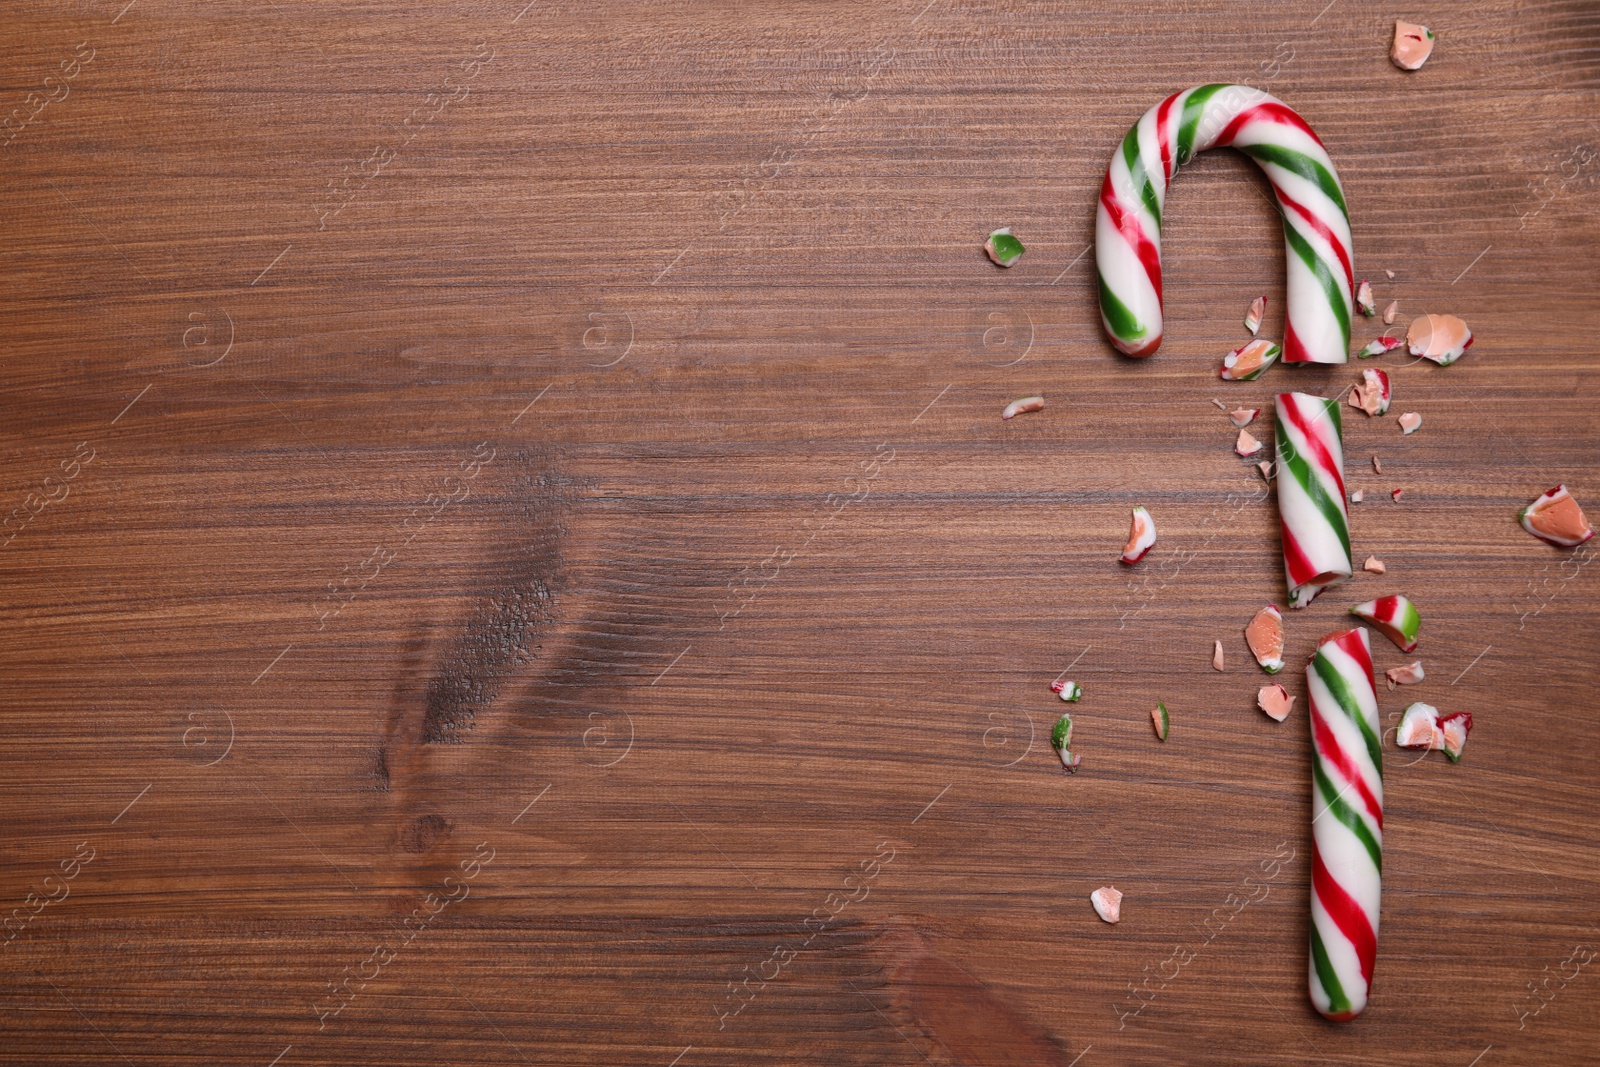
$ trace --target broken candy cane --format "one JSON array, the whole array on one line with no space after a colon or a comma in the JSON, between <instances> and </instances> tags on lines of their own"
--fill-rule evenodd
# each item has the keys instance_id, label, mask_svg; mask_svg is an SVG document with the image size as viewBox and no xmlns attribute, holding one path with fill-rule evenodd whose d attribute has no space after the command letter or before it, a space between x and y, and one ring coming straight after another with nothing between
<instances>
[{"instance_id":1,"label":"broken candy cane","mask_svg":"<svg viewBox=\"0 0 1600 1067\"><path fill-rule=\"evenodd\" d=\"M1258 693L1258 708L1276 721L1282 722L1288 715L1296 698L1288 694L1285 688L1280 684L1272 684L1261 687Z\"/></svg>"},{"instance_id":2,"label":"broken candy cane","mask_svg":"<svg viewBox=\"0 0 1600 1067\"><path fill-rule=\"evenodd\" d=\"M1222 380L1237 381L1250 381L1257 378L1276 362L1282 351L1281 347L1275 343L1264 339L1256 339L1230 352L1224 359L1223 365L1219 370L1219 376Z\"/></svg>"},{"instance_id":3,"label":"broken candy cane","mask_svg":"<svg viewBox=\"0 0 1600 1067\"><path fill-rule=\"evenodd\" d=\"M1366 1006L1376 954L1381 889L1382 767L1376 694L1367 631L1359 627L1324 637L1306 669L1313 745L1312 822L1313 852L1310 951L1308 986L1312 1005L1331 1021L1355 1019Z\"/></svg>"},{"instance_id":4,"label":"broken candy cane","mask_svg":"<svg viewBox=\"0 0 1600 1067\"><path fill-rule=\"evenodd\" d=\"M1577 547L1593 537L1594 533L1581 509L1563 483L1544 493L1518 514L1522 527L1536 537L1558 547Z\"/></svg>"},{"instance_id":5,"label":"broken candy cane","mask_svg":"<svg viewBox=\"0 0 1600 1067\"><path fill-rule=\"evenodd\" d=\"M1091 893L1090 897L1092 905L1098 916L1105 922L1113 924L1120 922L1120 905L1124 894L1112 887L1102 887Z\"/></svg>"},{"instance_id":6,"label":"broken candy cane","mask_svg":"<svg viewBox=\"0 0 1600 1067\"><path fill-rule=\"evenodd\" d=\"M1459 762L1464 745L1473 725L1472 714L1463 712L1458 712L1443 716L1439 720L1439 728L1443 741L1442 748L1448 758L1453 762Z\"/></svg>"},{"instance_id":7,"label":"broken candy cane","mask_svg":"<svg viewBox=\"0 0 1600 1067\"><path fill-rule=\"evenodd\" d=\"M1343 468L1340 407L1338 401L1298 393L1284 393L1276 397L1277 491L1285 568L1291 608L1304 608L1318 593L1352 576L1352 567Z\"/></svg>"},{"instance_id":8,"label":"broken candy cane","mask_svg":"<svg viewBox=\"0 0 1600 1067\"><path fill-rule=\"evenodd\" d=\"M1388 669L1385 673L1387 686L1391 690L1398 685L1414 684L1425 679L1425 673L1423 663L1419 660L1405 666Z\"/></svg>"},{"instance_id":9,"label":"broken candy cane","mask_svg":"<svg viewBox=\"0 0 1600 1067\"><path fill-rule=\"evenodd\" d=\"M1362 382L1352 387L1348 399L1349 404L1371 416L1381 416L1388 411L1391 400L1391 389L1389 377L1386 372L1380 369L1367 368L1362 371Z\"/></svg>"},{"instance_id":10,"label":"broken candy cane","mask_svg":"<svg viewBox=\"0 0 1600 1067\"><path fill-rule=\"evenodd\" d=\"M1132 509L1129 537L1121 557L1121 562L1131 565L1140 561L1155 543L1157 538L1156 528L1148 510L1141 505Z\"/></svg>"},{"instance_id":11,"label":"broken candy cane","mask_svg":"<svg viewBox=\"0 0 1600 1067\"><path fill-rule=\"evenodd\" d=\"M1404 652L1412 652L1416 648L1420 626L1420 614L1412 602L1404 596L1391 595L1360 604L1349 609L1351 614L1373 625Z\"/></svg>"},{"instance_id":12,"label":"broken candy cane","mask_svg":"<svg viewBox=\"0 0 1600 1067\"><path fill-rule=\"evenodd\" d=\"M1076 702L1081 698L1083 690L1080 684L1070 680L1052 682L1050 687L1052 692L1057 693L1063 701Z\"/></svg>"},{"instance_id":13,"label":"broken candy cane","mask_svg":"<svg viewBox=\"0 0 1600 1067\"><path fill-rule=\"evenodd\" d=\"M1396 744L1402 748L1443 749L1443 738L1439 726L1439 712L1434 706L1420 702L1415 702L1406 708L1396 732Z\"/></svg>"},{"instance_id":14,"label":"broken candy cane","mask_svg":"<svg viewBox=\"0 0 1600 1067\"><path fill-rule=\"evenodd\" d=\"M1254 299L1244 319L1244 324L1247 330L1254 336L1258 334L1267 304L1267 296L1261 296Z\"/></svg>"},{"instance_id":15,"label":"broken candy cane","mask_svg":"<svg viewBox=\"0 0 1600 1067\"><path fill-rule=\"evenodd\" d=\"M1158 701L1157 706L1150 712L1154 730L1158 739L1164 742L1168 737L1170 730L1170 716L1167 708L1163 702Z\"/></svg>"},{"instance_id":16,"label":"broken candy cane","mask_svg":"<svg viewBox=\"0 0 1600 1067\"><path fill-rule=\"evenodd\" d=\"M1473 343L1473 335L1466 323L1456 316L1427 314L1413 320L1408 327L1406 342L1411 355L1428 359L1442 366L1447 366L1459 359Z\"/></svg>"},{"instance_id":17,"label":"broken candy cane","mask_svg":"<svg viewBox=\"0 0 1600 1067\"><path fill-rule=\"evenodd\" d=\"M1008 420L1021 413L1035 412L1043 410L1045 406L1045 398L1036 395L1015 400L1006 406L1001 415L1002 420Z\"/></svg>"},{"instance_id":18,"label":"broken candy cane","mask_svg":"<svg viewBox=\"0 0 1600 1067\"><path fill-rule=\"evenodd\" d=\"M1053 728L1051 735L1052 746L1057 750L1064 769L1074 774L1082 759L1069 751L1073 724L1071 716L1063 714Z\"/></svg>"},{"instance_id":19,"label":"broken candy cane","mask_svg":"<svg viewBox=\"0 0 1600 1067\"><path fill-rule=\"evenodd\" d=\"M1257 612L1245 630L1246 641L1259 664L1268 674L1275 674L1284 667L1283 654L1283 619L1280 610L1274 605L1268 605Z\"/></svg>"},{"instance_id":20,"label":"broken candy cane","mask_svg":"<svg viewBox=\"0 0 1600 1067\"><path fill-rule=\"evenodd\" d=\"M1334 165L1316 134L1292 108L1261 90L1241 85L1209 84L1176 93L1151 108L1129 130L1111 160L1101 189L1095 240L1102 325L1115 348L1135 358L1153 355L1162 341L1161 218L1168 186L1176 170L1196 153L1215 147L1235 147L1258 163L1273 187L1282 221L1287 255L1287 303L1284 349L1285 362L1344 363L1348 358L1353 285L1349 215Z\"/></svg>"}]
</instances>

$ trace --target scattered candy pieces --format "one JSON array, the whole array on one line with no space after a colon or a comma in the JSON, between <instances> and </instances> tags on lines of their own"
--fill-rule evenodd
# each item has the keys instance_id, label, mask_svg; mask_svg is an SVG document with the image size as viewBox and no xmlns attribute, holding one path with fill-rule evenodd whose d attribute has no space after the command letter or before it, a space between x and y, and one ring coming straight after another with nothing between
<instances>
[{"instance_id":1,"label":"scattered candy pieces","mask_svg":"<svg viewBox=\"0 0 1600 1067\"><path fill-rule=\"evenodd\" d=\"M1004 420L1008 420L1022 413L1034 412L1043 410L1046 402L1042 396L1031 396L1018 399L1007 405L1000 416Z\"/></svg>"},{"instance_id":2,"label":"scattered candy pieces","mask_svg":"<svg viewBox=\"0 0 1600 1067\"><path fill-rule=\"evenodd\" d=\"M1422 662L1419 660L1407 665L1389 669L1385 673L1388 688L1392 691L1396 686L1414 684L1425 679L1425 673Z\"/></svg>"},{"instance_id":3,"label":"scattered candy pieces","mask_svg":"<svg viewBox=\"0 0 1600 1067\"><path fill-rule=\"evenodd\" d=\"M1220 379L1232 381L1250 381L1258 377L1277 361L1282 351L1278 344L1264 339L1256 339L1234 350L1227 355L1219 372Z\"/></svg>"},{"instance_id":4,"label":"scattered candy pieces","mask_svg":"<svg viewBox=\"0 0 1600 1067\"><path fill-rule=\"evenodd\" d=\"M1157 705L1150 713L1157 738L1164 742L1168 737L1170 729L1170 715L1164 703L1158 701Z\"/></svg>"},{"instance_id":5,"label":"scattered candy pieces","mask_svg":"<svg viewBox=\"0 0 1600 1067\"><path fill-rule=\"evenodd\" d=\"M1422 417L1419 413L1407 412L1399 416L1398 422L1403 435L1409 435L1415 432L1422 425Z\"/></svg>"},{"instance_id":6,"label":"scattered candy pieces","mask_svg":"<svg viewBox=\"0 0 1600 1067\"><path fill-rule=\"evenodd\" d=\"M1359 503L1364 501L1364 493L1360 490L1351 491L1350 498L1350 503Z\"/></svg>"},{"instance_id":7,"label":"scattered candy pieces","mask_svg":"<svg viewBox=\"0 0 1600 1067\"><path fill-rule=\"evenodd\" d=\"M1157 534L1155 526L1148 510L1141 506L1136 506L1132 511L1129 537L1121 557L1121 562L1131 565L1139 562L1156 542Z\"/></svg>"},{"instance_id":8,"label":"scattered candy pieces","mask_svg":"<svg viewBox=\"0 0 1600 1067\"><path fill-rule=\"evenodd\" d=\"M1262 461L1256 465L1265 481L1271 482L1273 478L1274 464L1269 461Z\"/></svg>"},{"instance_id":9,"label":"scattered candy pieces","mask_svg":"<svg viewBox=\"0 0 1600 1067\"><path fill-rule=\"evenodd\" d=\"M1246 641L1259 664L1268 674L1276 674L1284 665L1283 654L1284 642L1282 612L1274 605L1268 605L1257 612L1245 629Z\"/></svg>"},{"instance_id":10,"label":"scattered candy pieces","mask_svg":"<svg viewBox=\"0 0 1600 1067\"><path fill-rule=\"evenodd\" d=\"M1235 446L1235 452L1242 457L1247 457L1259 453L1263 447L1262 443L1256 439L1246 430L1240 428Z\"/></svg>"},{"instance_id":11,"label":"scattered candy pieces","mask_svg":"<svg viewBox=\"0 0 1600 1067\"><path fill-rule=\"evenodd\" d=\"M1370 342L1357 353L1357 357L1363 359L1385 354L1398 348L1404 343L1403 339L1390 335L1383 335Z\"/></svg>"},{"instance_id":12,"label":"scattered candy pieces","mask_svg":"<svg viewBox=\"0 0 1600 1067\"><path fill-rule=\"evenodd\" d=\"M1581 509L1563 483L1547 491L1520 512L1519 516L1522 527L1536 537L1558 547L1575 547L1581 545L1594 536L1594 532Z\"/></svg>"},{"instance_id":13,"label":"scattered candy pieces","mask_svg":"<svg viewBox=\"0 0 1600 1067\"><path fill-rule=\"evenodd\" d=\"M1355 299L1356 309L1364 316L1371 317L1376 314L1374 299L1369 280L1364 279L1359 282Z\"/></svg>"},{"instance_id":14,"label":"scattered candy pieces","mask_svg":"<svg viewBox=\"0 0 1600 1067\"><path fill-rule=\"evenodd\" d=\"M1363 565L1363 570L1371 573L1382 574L1386 572L1386 568L1384 564L1374 556L1369 555Z\"/></svg>"},{"instance_id":15,"label":"scattered candy pieces","mask_svg":"<svg viewBox=\"0 0 1600 1067\"><path fill-rule=\"evenodd\" d=\"M1008 268L1014 265L1025 252L1025 248L1012 232L1009 226L991 232L984 247L989 258L999 266Z\"/></svg>"},{"instance_id":16,"label":"scattered candy pieces","mask_svg":"<svg viewBox=\"0 0 1600 1067\"><path fill-rule=\"evenodd\" d=\"M1389 280L1393 280L1396 276L1394 270L1385 269L1384 273Z\"/></svg>"},{"instance_id":17,"label":"scattered candy pieces","mask_svg":"<svg viewBox=\"0 0 1600 1067\"><path fill-rule=\"evenodd\" d=\"M1473 342L1472 332L1463 320L1453 315L1426 314L1415 319L1409 325L1406 341L1411 355L1426 358L1446 367L1460 358Z\"/></svg>"},{"instance_id":18,"label":"scattered candy pieces","mask_svg":"<svg viewBox=\"0 0 1600 1067\"><path fill-rule=\"evenodd\" d=\"M1112 887L1102 887L1091 893L1090 898L1095 911L1100 918L1107 923L1114 924L1120 922L1120 905L1124 894Z\"/></svg>"},{"instance_id":19,"label":"scattered candy pieces","mask_svg":"<svg viewBox=\"0 0 1600 1067\"><path fill-rule=\"evenodd\" d=\"M1247 409L1239 408L1228 413L1229 420L1237 427L1241 429L1253 422L1259 414L1260 409Z\"/></svg>"},{"instance_id":20,"label":"scattered candy pieces","mask_svg":"<svg viewBox=\"0 0 1600 1067\"><path fill-rule=\"evenodd\" d=\"M1406 707L1396 734L1396 743L1399 747L1435 750L1443 749L1443 737L1439 727L1439 717L1437 708L1425 703L1417 702Z\"/></svg>"},{"instance_id":21,"label":"scattered candy pieces","mask_svg":"<svg viewBox=\"0 0 1600 1067\"><path fill-rule=\"evenodd\" d=\"M1212 661L1212 665L1215 670L1221 672L1225 670L1225 659L1223 647L1220 640L1215 640Z\"/></svg>"},{"instance_id":22,"label":"scattered candy pieces","mask_svg":"<svg viewBox=\"0 0 1600 1067\"><path fill-rule=\"evenodd\" d=\"M1276 721L1283 722L1290 712L1296 698L1288 694L1287 690L1280 684L1270 684L1260 688L1258 692L1258 708Z\"/></svg>"},{"instance_id":23,"label":"scattered candy pieces","mask_svg":"<svg viewBox=\"0 0 1600 1067\"><path fill-rule=\"evenodd\" d=\"M1070 751L1070 743L1073 724L1070 716L1063 714L1051 730L1051 745L1057 750L1064 769L1073 774L1081 763L1081 758Z\"/></svg>"},{"instance_id":24,"label":"scattered candy pieces","mask_svg":"<svg viewBox=\"0 0 1600 1067\"><path fill-rule=\"evenodd\" d=\"M1226 406L1220 399L1212 398L1212 403L1220 410L1226 412L1227 410Z\"/></svg>"},{"instance_id":25,"label":"scattered candy pieces","mask_svg":"<svg viewBox=\"0 0 1600 1067\"><path fill-rule=\"evenodd\" d=\"M1382 316L1382 321L1387 325L1393 324L1398 314L1399 305L1398 301L1392 301L1385 309Z\"/></svg>"},{"instance_id":26,"label":"scattered candy pieces","mask_svg":"<svg viewBox=\"0 0 1600 1067\"><path fill-rule=\"evenodd\" d=\"M1439 718L1439 728L1443 736L1443 749L1447 757L1453 762L1459 762L1466 739L1472 728L1473 722L1471 713L1457 712Z\"/></svg>"},{"instance_id":27,"label":"scattered candy pieces","mask_svg":"<svg viewBox=\"0 0 1600 1067\"><path fill-rule=\"evenodd\" d=\"M1382 466L1378 456L1373 454L1371 462L1375 472L1382 473Z\"/></svg>"},{"instance_id":28,"label":"scattered candy pieces","mask_svg":"<svg viewBox=\"0 0 1600 1067\"><path fill-rule=\"evenodd\" d=\"M1070 680L1064 680L1051 683L1051 692L1057 693L1063 701L1072 702L1078 702L1082 696L1083 690L1080 684Z\"/></svg>"},{"instance_id":29,"label":"scattered candy pieces","mask_svg":"<svg viewBox=\"0 0 1600 1067\"><path fill-rule=\"evenodd\" d=\"M1393 501L1398 502L1403 496L1405 492L1404 488L1398 488L1391 491L1391 494Z\"/></svg>"},{"instance_id":30,"label":"scattered candy pieces","mask_svg":"<svg viewBox=\"0 0 1600 1067\"><path fill-rule=\"evenodd\" d=\"M1362 381L1351 388L1348 401L1351 406L1363 411L1370 416L1381 416L1388 411L1391 399L1391 389L1389 375L1381 369L1366 368L1362 372Z\"/></svg>"},{"instance_id":31,"label":"scattered candy pieces","mask_svg":"<svg viewBox=\"0 0 1600 1067\"><path fill-rule=\"evenodd\" d=\"M1420 69L1430 56L1436 36L1427 27L1396 20L1390 60L1401 70L1412 71Z\"/></svg>"},{"instance_id":32,"label":"scattered candy pieces","mask_svg":"<svg viewBox=\"0 0 1600 1067\"><path fill-rule=\"evenodd\" d=\"M1416 648L1420 626L1420 614L1412 602L1404 596L1390 595L1352 607L1349 613L1371 624L1387 637L1404 652L1411 652Z\"/></svg>"},{"instance_id":33,"label":"scattered candy pieces","mask_svg":"<svg viewBox=\"0 0 1600 1067\"><path fill-rule=\"evenodd\" d=\"M1258 333L1265 311L1267 303L1267 296L1261 296L1253 300L1244 320L1244 325L1253 337Z\"/></svg>"}]
</instances>

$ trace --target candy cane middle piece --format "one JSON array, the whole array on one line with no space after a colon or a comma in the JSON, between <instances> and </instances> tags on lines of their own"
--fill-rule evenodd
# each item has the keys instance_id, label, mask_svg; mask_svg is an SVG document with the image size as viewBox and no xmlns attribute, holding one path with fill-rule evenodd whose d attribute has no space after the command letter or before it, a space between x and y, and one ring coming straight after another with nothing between
<instances>
[{"instance_id":1,"label":"candy cane middle piece","mask_svg":"<svg viewBox=\"0 0 1600 1067\"><path fill-rule=\"evenodd\" d=\"M1243 85L1211 84L1180 92L1155 105L1130 129L1112 159L1101 192L1095 238L1102 323L1116 349L1135 358L1153 355L1162 341L1161 219L1167 187L1178 167L1202 150L1231 146L1251 157L1265 173L1277 199L1287 250L1287 305L1284 362L1345 363L1348 357L1354 284L1348 211L1336 171L1320 139L1296 112L1266 92Z\"/></svg>"}]
</instances>

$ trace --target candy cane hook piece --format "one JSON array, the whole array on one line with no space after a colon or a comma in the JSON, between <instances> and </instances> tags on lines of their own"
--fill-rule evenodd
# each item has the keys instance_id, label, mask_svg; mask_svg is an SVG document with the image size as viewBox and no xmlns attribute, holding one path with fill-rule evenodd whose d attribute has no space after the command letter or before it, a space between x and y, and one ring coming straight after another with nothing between
<instances>
[{"instance_id":1,"label":"candy cane hook piece","mask_svg":"<svg viewBox=\"0 0 1600 1067\"><path fill-rule=\"evenodd\" d=\"M1129 130L1109 165L1100 196L1095 238L1102 323L1115 348L1129 356L1142 357L1154 354L1162 340L1161 220L1167 188L1176 170L1196 153L1215 147L1234 147L1254 159L1273 187L1282 222L1288 255L1284 362L1345 363L1348 357L1354 284L1349 214L1335 169L1320 139L1293 109L1261 90L1241 85L1211 84L1180 92L1155 105Z\"/></svg>"}]
</instances>

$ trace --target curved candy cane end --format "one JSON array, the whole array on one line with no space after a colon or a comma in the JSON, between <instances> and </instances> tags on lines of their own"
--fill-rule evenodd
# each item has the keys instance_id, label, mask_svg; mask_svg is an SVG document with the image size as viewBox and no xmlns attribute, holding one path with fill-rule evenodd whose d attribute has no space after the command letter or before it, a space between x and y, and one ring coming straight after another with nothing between
<instances>
[{"instance_id":1,"label":"curved candy cane end","mask_svg":"<svg viewBox=\"0 0 1600 1067\"><path fill-rule=\"evenodd\" d=\"M1158 334L1153 338L1143 342L1125 341L1108 333L1114 347L1123 354L1132 358L1146 358L1156 353L1162 341L1162 335Z\"/></svg>"}]
</instances>

